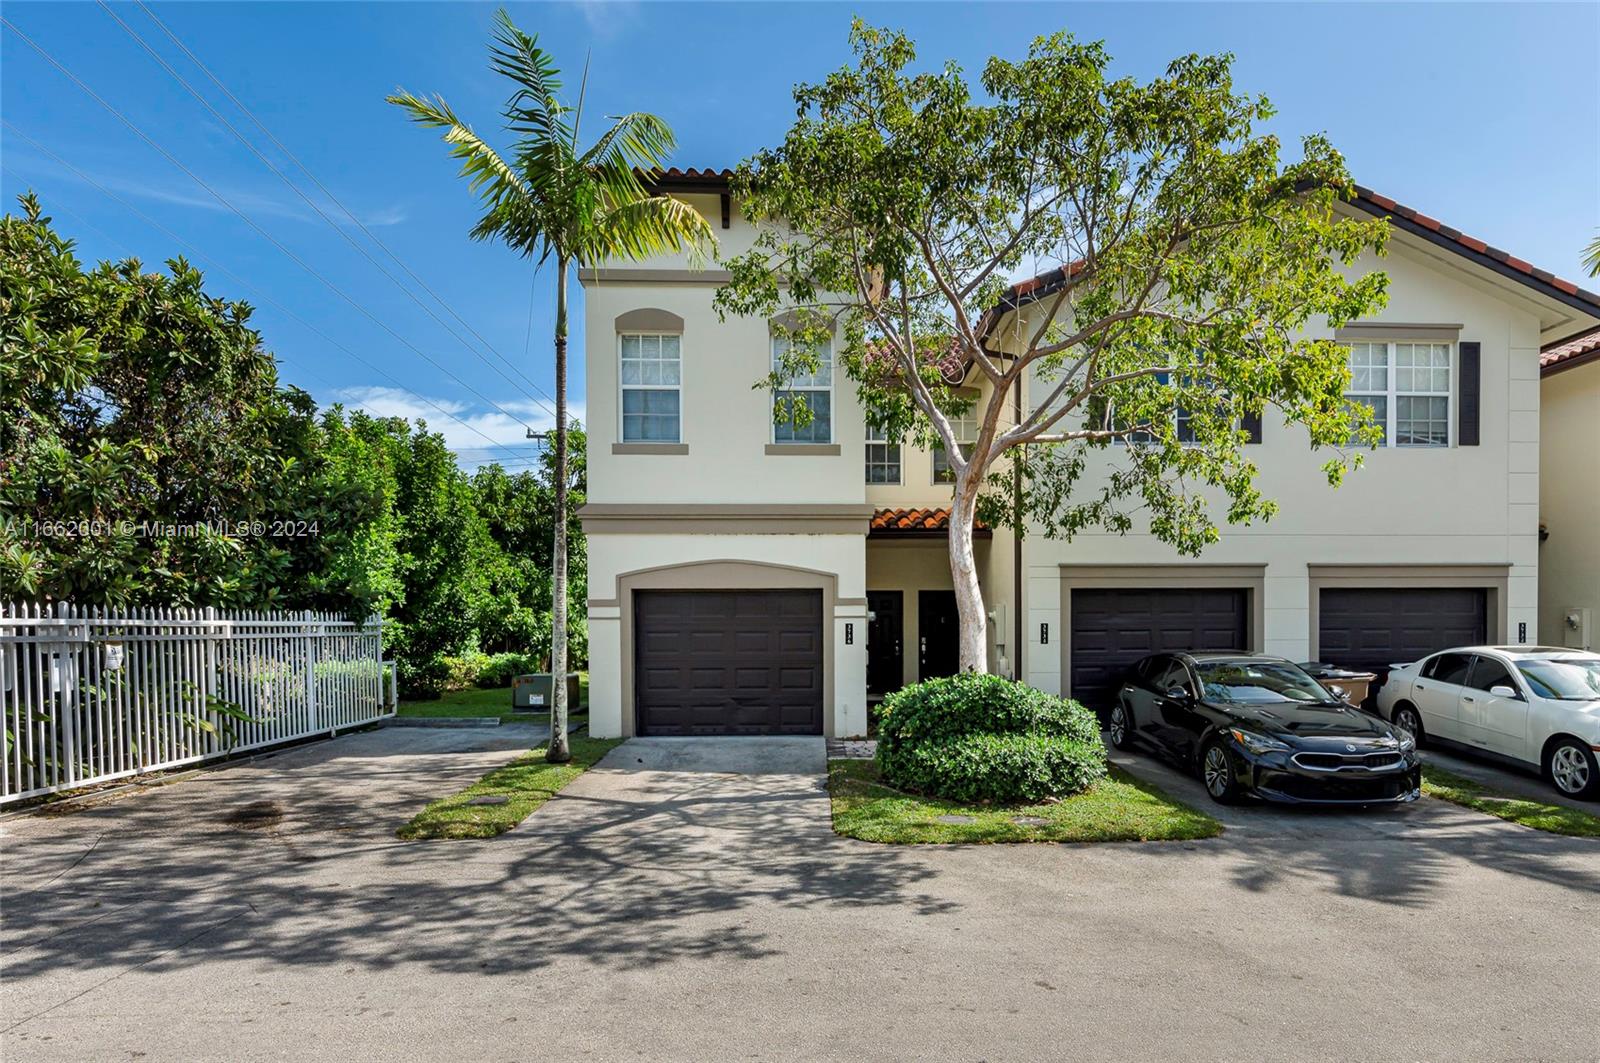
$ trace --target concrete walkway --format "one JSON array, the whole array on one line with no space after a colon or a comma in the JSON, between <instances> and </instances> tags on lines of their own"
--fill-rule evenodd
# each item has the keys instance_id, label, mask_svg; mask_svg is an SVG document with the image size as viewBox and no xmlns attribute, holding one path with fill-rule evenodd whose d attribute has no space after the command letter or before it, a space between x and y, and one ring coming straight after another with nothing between
<instances>
[{"instance_id":1,"label":"concrete walkway","mask_svg":"<svg viewBox=\"0 0 1600 1063\"><path fill-rule=\"evenodd\" d=\"M837 838L828 827L821 740L635 741L621 746L512 833L488 842L399 843L392 832L429 798L454 790L517 752L514 727L470 731L386 730L320 743L72 815L4 823L0 1052L6 1060L163 1059L812 1059L1149 1058L1593 1059L1600 1041L1600 843L1545 836L1435 801L1377 814L1229 810L1225 837L1192 844L888 848ZM1138 757L1129 765L1201 805L1197 785Z\"/></svg>"}]
</instances>

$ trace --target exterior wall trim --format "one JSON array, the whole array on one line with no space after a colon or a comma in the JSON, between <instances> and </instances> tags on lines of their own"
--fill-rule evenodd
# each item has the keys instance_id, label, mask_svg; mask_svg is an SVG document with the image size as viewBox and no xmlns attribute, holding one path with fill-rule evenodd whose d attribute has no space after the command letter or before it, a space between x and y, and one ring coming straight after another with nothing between
<instances>
[{"instance_id":1,"label":"exterior wall trim","mask_svg":"<svg viewBox=\"0 0 1600 1063\"><path fill-rule=\"evenodd\" d=\"M1413 563L1333 564L1307 563L1309 591L1309 646L1312 660L1320 659L1320 593L1325 588L1463 588L1484 589L1489 593L1486 608L1486 638L1490 644L1505 644L1509 627L1508 585L1511 563L1463 564L1419 564Z\"/></svg>"},{"instance_id":2,"label":"exterior wall trim","mask_svg":"<svg viewBox=\"0 0 1600 1063\"><path fill-rule=\"evenodd\" d=\"M615 455L686 455L690 452L688 445L681 443L613 443L611 447L611 453Z\"/></svg>"},{"instance_id":3,"label":"exterior wall trim","mask_svg":"<svg viewBox=\"0 0 1600 1063\"><path fill-rule=\"evenodd\" d=\"M1462 324L1429 324L1411 323L1359 322L1335 329L1334 338L1338 341L1381 340L1397 341L1417 340L1443 342L1457 342L1464 327Z\"/></svg>"},{"instance_id":4,"label":"exterior wall trim","mask_svg":"<svg viewBox=\"0 0 1600 1063\"><path fill-rule=\"evenodd\" d=\"M624 738L637 735L637 707L635 696L634 592L641 590L773 590L814 589L822 591L823 701L824 736L836 738L835 703L834 621L836 605L855 603L855 598L841 602L837 596L837 575L830 572L749 560L720 559L695 561L648 568L617 574L618 598L614 600L620 607L621 731Z\"/></svg>"},{"instance_id":5,"label":"exterior wall trim","mask_svg":"<svg viewBox=\"0 0 1600 1063\"><path fill-rule=\"evenodd\" d=\"M682 284L708 286L718 286L732 282L732 271L715 269L694 270L688 269L587 268L580 268L578 272L579 283L586 285L592 283L647 284Z\"/></svg>"},{"instance_id":6,"label":"exterior wall trim","mask_svg":"<svg viewBox=\"0 0 1600 1063\"><path fill-rule=\"evenodd\" d=\"M682 317L670 311L657 308L639 308L622 313L614 319L615 331L619 333L647 333L680 334L685 331L685 323Z\"/></svg>"},{"instance_id":7,"label":"exterior wall trim","mask_svg":"<svg viewBox=\"0 0 1600 1063\"><path fill-rule=\"evenodd\" d=\"M839 456L842 452L841 444L781 444L767 443L765 447L765 455L770 456Z\"/></svg>"},{"instance_id":8,"label":"exterior wall trim","mask_svg":"<svg viewBox=\"0 0 1600 1063\"><path fill-rule=\"evenodd\" d=\"M1071 697L1071 594L1074 589L1242 589L1249 593L1251 645L1246 649L1258 652L1265 643L1265 564L1128 563L1084 564L1060 564L1061 596L1059 625L1060 681L1063 696Z\"/></svg>"},{"instance_id":9,"label":"exterior wall trim","mask_svg":"<svg viewBox=\"0 0 1600 1063\"><path fill-rule=\"evenodd\" d=\"M578 512L586 534L629 533L686 534L857 534L866 537L874 509L872 505L840 504L811 505L797 504L697 504L589 503Z\"/></svg>"}]
</instances>

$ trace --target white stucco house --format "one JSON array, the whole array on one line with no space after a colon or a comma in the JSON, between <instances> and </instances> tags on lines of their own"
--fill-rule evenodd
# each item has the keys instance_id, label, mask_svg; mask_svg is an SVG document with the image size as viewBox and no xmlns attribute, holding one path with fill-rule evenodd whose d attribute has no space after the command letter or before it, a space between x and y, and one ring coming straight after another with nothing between
<instances>
[{"instance_id":1,"label":"white stucco house","mask_svg":"<svg viewBox=\"0 0 1600 1063\"><path fill-rule=\"evenodd\" d=\"M1541 524L1539 616L1542 640L1549 644L1593 651L1600 643L1600 529L1600 332L1593 332L1572 340L1548 346L1541 355L1540 499Z\"/></svg>"},{"instance_id":2,"label":"white stucco house","mask_svg":"<svg viewBox=\"0 0 1600 1063\"><path fill-rule=\"evenodd\" d=\"M773 423L770 392L752 387L768 370L775 340L767 320L718 320L711 298L727 274L669 257L584 271L589 452L588 505L580 512L588 539L591 734L787 733L844 736L866 733L868 698L956 668L954 599L943 538L952 488L942 481L940 455L868 436L861 408L843 372L800 381L819 416L803 431ZM1358 666L1387 665L1457 642L1535 642L1540 628L1540 350L1600 326L1600 297L1366 190L1347 209L1390 217L1395 231L1386 259L1360 265L1390 274L1390 302L1380 318L1343 328L1360 391L1385 425L1385 444L1334 492L1303 436L1269 420L1256 429L1261 486L1282 508L1268 525L1223 528L1223 541L1192 560L1146 534L1081 533L1069 543L997 529L979 534L976 559L991 614L989 668L1095 705L1130 661L1158 649L1235 648ZM747 250L754 235L728 197L728 171L690 170L665 172L656 187L697 207L717 228L724 256ZM1014 287L1012 319L1062 279L1048 274Z\"/></svg>"}]
</instances>

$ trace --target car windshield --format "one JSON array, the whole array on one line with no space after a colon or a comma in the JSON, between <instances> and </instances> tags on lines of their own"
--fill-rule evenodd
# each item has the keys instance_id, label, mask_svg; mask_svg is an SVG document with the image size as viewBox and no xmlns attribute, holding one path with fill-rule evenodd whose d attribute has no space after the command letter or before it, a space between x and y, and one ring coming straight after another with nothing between
<instances>
[{"instance_id":1,"label":"car windshield","mask_svg":"<svg viewBox=\"0 0 1600 1063\"><path fill-rule=\"evenodd\" d=\"M1205 700L1240 703L1287 702L1308 703L1332 701L1334 697L1301 669L1286 662L1268 662L1244 660L1224 660L1198 663L1197 670Z\"/></svg>"},{"instance_id":2,"label":"car windshield","mask_svg":"<svg viewBox=\"0 0 1600 1063\"><path fill-rule=\"evenodd\" d=\"M1534 693L1542 698L1579 701L1600 700L1600 659L1572 658L1566 659L1529 660L1518 662L1518 667Z\"/></svg>"}]
</instances>

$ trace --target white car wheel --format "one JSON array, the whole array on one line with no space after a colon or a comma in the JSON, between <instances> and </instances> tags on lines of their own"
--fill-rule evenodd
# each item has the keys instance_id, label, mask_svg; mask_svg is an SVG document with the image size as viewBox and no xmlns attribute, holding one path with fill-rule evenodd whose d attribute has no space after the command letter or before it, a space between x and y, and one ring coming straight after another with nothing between
<instances>
[{"instance_id":1,"label":"white car wheel","mask_svg":"<svg viewBox=\"0 0 1600 1063\"><path fill-rule=\"evenodd\" d=\"M1594 796L1600 789L1600 774L1592 751L1574 739L1565 739L1552 746L1546 762L1546 773L1557 789L1567 796L1583 798Z\"/></svg>"}]
</instances>

